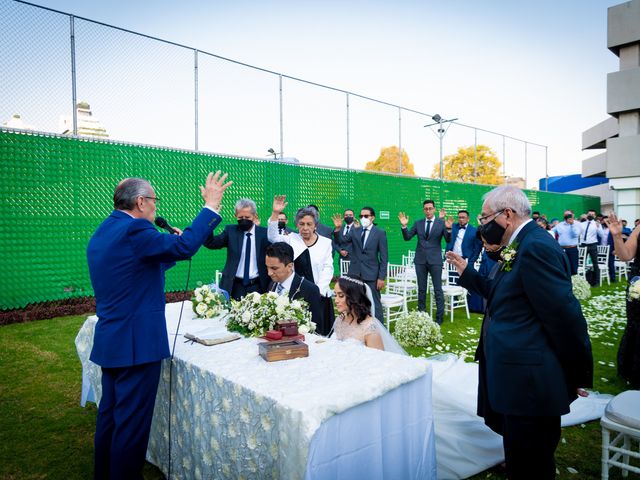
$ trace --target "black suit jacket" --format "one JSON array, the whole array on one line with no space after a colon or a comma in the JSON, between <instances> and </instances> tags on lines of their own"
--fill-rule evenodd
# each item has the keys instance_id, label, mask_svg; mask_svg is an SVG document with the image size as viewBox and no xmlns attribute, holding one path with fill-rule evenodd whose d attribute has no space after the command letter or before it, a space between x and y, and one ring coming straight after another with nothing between
<instances>
[{"instance_id":1,"label":"black suit jacket","mask_svg":"<svg viewBox=\"0 0 640 480\"><path fill-rule=\"evenodd\" d=\"M205 241L204 246L209 249L227 249L227 256L221 279L220 287L230 293L232 292L233 283L242 253L245 240L245 232L241 231L237 225L230 224L225 226L223 232L218 235L212 235ZM255 225L256 259L260 282L260 291L265 292L269 283L269 279L265 262L265 255L266 248L270 243L267 238L267 228Z\"/></svg>"},{"instance_id":2,"label":"black suit jacket","mask_svg":"<svg viewBox=\"0 0 640 480\"><path fill-rule=\"evenodd\" d=\"M416 221L410 229L406 228L402 228L403 239L408 242L413 236L417 235L418 239L415 252L414 264L439 265L443 264L441 241L443 237L447 243L451 241L451 232L446 230L444 223L441 219L434 217L428 238L425 233L426 218Z\"/></svg>"},{"instance_id":3,"label":"black suit jacket","mask_svg":"<svg viewBox=\"0 0 640 480\"><path fill-rule=\"evenodd\" d=\"M312 314L312 321L318 325L321 319L322 312L320 292L318 286L295 273L292 282L291 287L288 293L289 300L301 299L306 301ZM276 287L276 283L272 282L269 285L269 291L275 291Z\"/></svg>"},{"instance_id":4,"label":"black suit jacket","mask_svg":"<svg viewBox=\"0 0 640 480\"><path fill-rule=\"evenodd\" d=\"M576 397L576 388L592 386L593 366L591 347L586 324L580 305L573 294L568 260L563 251L547 232L540 228L533 222L528 222L518 234L516 253L509 272L503 267L492 280L481 277L469 263L459 280L460 285L487 298L488 302L481 339L475 356L480 362L480 373L478 399L478 414L489 420L498 414L530 416L544 415L551 416L562 415L569 412L569 405Z\"/></svg>"}]
</instances>

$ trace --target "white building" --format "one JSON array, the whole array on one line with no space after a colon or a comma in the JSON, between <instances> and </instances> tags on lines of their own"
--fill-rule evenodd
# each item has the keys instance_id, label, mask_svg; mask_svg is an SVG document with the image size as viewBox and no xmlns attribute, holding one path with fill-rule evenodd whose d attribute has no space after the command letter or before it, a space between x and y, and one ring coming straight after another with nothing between
<instances>
[{"instance_id":1,"label":"white building","mask_svg":"<svg viewBox=\"0 0 640 480\"><path fill-rule=\"evenodd\" d=\"M77 105L77 132L79 136L87 136L104 138L108 138L109 136L106 130L98 119L94 117L91 111L90 106L87 102L79 102ZM65 115L60 117L60 130L62 134L73 134L73 119L71 116Z\"/></svg>"}]
</instances>

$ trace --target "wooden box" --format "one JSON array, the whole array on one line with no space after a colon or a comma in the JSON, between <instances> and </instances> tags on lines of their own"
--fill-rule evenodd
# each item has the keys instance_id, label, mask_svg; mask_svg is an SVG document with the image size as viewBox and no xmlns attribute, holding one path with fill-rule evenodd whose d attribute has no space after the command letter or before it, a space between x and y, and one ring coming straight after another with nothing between
<instances>
[{"instance_id":1,"label":"wooden box","mask_svg":"<svg viewBox=\"0 0 640 480\"><path fill-rule=\"evenodd\" d=\"M293 336L298 334L298 325L296 321L278 321L276 324L276 328L283 333L284 336Z\"/></svg>"},{"instance_id":2,"label":"wooden box","mask_svg":"<svg viewBox=\"0 0 640 480\"><path fill-rule=\"evenodd\" d=\"M258 343L259 355L268 362L285 360L302 357L308 357L308 345L301 340L297 339L295 340L286 340Z\"/></svg>"}]
</instances>

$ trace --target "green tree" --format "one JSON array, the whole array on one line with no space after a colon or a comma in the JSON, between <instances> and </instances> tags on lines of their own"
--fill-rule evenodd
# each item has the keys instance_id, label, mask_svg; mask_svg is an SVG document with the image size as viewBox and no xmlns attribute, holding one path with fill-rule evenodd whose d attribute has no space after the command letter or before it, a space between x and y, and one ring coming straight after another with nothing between
<instances>
[{"instance_id":1,"label":"green tree","mask_svg":"<svg viewBox=\"0 0 640 480\"><path fill-rule=\"evenodd\" d=\"M381 148L380 154L377 160L369 162L365 165L365 170L372 171L396 173L401 173L407 175L415 175L414 166L410 161L407 153L403 148L402 153L402 168L400 171L399 158L399 148L396 146L390 146Z\"/></svg>"},{"instance_id":2,"label":"green tree","mask_svg":"<svg viewBox=\"0 0 640 480\"><path fill-rule=\"evenodd\" d=\"M443 179L469 183L475 183L494 185L498 185L503 183L503 178L500 173L501 163L495 153L487 145L478 145L474 156L474 146L464 147L459 147L456 154L446 156L443 160ZM433 168L431 178L440 178L440 161Z\"/></svg>"}]
</instances>

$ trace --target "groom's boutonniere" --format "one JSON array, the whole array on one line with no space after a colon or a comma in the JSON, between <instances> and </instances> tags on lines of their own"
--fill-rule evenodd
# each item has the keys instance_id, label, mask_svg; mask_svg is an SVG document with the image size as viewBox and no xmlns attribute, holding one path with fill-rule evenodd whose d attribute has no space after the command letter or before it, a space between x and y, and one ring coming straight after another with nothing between
<instances>
[{"instance_id":1,"label":"groom's boutonniere","mask_svg":"<svg viewBox=\"0 0 640 480\"><path fill-rule=\"evenodd\" d=\"M506 271L511 271L512 267L512 264L515 259L518 245L517 242L513 242L503 250L500 254L503 262L502 265L501 270Z\"/></svg>"}]
</instances>

